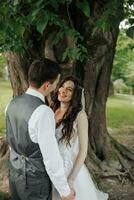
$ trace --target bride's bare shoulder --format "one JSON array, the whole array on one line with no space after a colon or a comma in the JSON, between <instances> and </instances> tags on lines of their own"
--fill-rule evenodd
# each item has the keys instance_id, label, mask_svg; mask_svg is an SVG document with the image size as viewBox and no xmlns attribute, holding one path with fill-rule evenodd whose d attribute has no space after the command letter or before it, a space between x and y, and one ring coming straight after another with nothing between
<instances>
[{"instance_id":1,"label":"bride's bare shoulder","mask_svg":"<svg viewBox=\"0 0 134 200\"><path fill-rule=\"evenodd\" d=\"M85 119L87 120L87 115L85 111L86 110L81 110L77 115L76 121L77 119L77 121Z\"/></svg>"}]
</instances>

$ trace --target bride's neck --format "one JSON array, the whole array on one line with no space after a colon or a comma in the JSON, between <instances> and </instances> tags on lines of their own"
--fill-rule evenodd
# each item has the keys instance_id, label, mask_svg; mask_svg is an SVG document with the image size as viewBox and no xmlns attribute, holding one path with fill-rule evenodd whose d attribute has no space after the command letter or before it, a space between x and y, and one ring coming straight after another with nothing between
<instances>
[{"instance_id":1,"label":"bride's neck","mask_svg":"<svg viewBox=\"0 0 134 200\"><path fill-rule=\"evenodd\" d=\"M61 102L60 105L60 110L62 111L66 111L68 109L69 105L69 103L65 103Z\"/></svg>"}]
</instances>

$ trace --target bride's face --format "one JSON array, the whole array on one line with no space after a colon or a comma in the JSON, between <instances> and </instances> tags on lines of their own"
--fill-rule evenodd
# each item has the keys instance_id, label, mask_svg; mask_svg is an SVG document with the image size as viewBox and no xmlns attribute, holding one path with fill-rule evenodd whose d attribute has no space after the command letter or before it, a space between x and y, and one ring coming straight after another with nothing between
<instances>
[{"instance_id":1,"label":"bride's face","mask_svg":"<svg viewBox=\"0 0 134 200\"><path fill-rule=\"evenodd\" d=\"M58 96L58 100L61 102L67 103L71 101L73 95L74 89L74 83L71 81L69 80L63 83L63 84L59 89Z\"/></svg>"}]
</instances>

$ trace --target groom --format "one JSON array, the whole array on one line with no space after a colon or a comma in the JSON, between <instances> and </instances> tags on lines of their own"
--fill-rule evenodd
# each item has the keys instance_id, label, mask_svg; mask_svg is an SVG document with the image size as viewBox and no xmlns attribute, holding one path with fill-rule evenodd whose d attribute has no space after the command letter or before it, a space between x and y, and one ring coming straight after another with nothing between
<instances>
[{"instance_id":1,"label":"groom","mask_svg":"<svg viewBox=\"0 0 134 200\"><path fill-rule=\"evenodd\" d=\"M52 200L52 190L51 181L59 193L62 200L74 200L74 191L70 190L64 173L63 162L61 157L59 151L57 143L55 136L55 122L54 115L53 111L49 107L45 105L44 97L46 96L55 89L60 77L60 68L58 64L48 59L40 59L36 60L31 64L28 75L29 87L25 94L21 96L14 98L10 103L7 109L6 114L6 118L7 138L10 148L10 170L9 181L12 198L14 200Z\"/></svg>"}]
</instances>

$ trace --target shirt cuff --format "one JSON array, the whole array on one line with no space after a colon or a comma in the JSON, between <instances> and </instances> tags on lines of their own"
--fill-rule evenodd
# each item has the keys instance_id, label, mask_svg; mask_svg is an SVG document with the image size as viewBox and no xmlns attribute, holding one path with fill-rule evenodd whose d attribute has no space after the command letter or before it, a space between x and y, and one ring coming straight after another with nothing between
<instances>
[{"instance_id":1,"label":"shirt cuff","mask_svg":"<svg viewBox=\"0 0 134 200\"><path fill-rule=\"evenodd\" d=\"M59 193L61 197L67 197L71 192L70 188L68 187L70 186L66 186L66 189L61 188L63 189L59 189Z\"/></svg>"}]
</instances>

